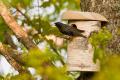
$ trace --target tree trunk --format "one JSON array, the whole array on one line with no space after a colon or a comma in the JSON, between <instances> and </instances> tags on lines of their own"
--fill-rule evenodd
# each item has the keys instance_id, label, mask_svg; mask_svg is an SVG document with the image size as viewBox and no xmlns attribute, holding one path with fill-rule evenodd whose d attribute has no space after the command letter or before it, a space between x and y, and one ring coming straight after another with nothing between
<instances>
[{"instance_id":1,"label":"tree trunk","mask_svg":"<svg viewBox=\"0 0 120 80\"><path fill-rule=\"evenodd\" d=\"M110 54L111 53L120 53L120 36L118 35L117 34L117 33L119 29L118 29L120 25L120 0L81 0L81 10L84 11L94 12L99 13L106 17L109 21L109 25L108 23L107 28L112 32L113 36L112 42L111 40L110 43L108 46Z\"/></svg>"},{"instance_id":2,"label":"tree trunk","mask_svg":"<svg viewBox=\"0 0 120 80\"><path fill-rule=\"evenodd\" d=\"M88 12L95 12L100 14L104 16L108 19L109 23L107 26L108 29L112 32L113 36L113 38L111 42L110 40L110 44L109 44L107 49L109 52L110 53L120 53L120 36L118 35L117 34L117 33L119 29L120 23L120 0L81 0L80 7L81 7L81 11ZM87 76L85 75L83 76L86 76L86 78L82 78L82 76L77 79L78 80L86 80L90 80L90 78L88 79Z\"/></svg>"}]
</instances>

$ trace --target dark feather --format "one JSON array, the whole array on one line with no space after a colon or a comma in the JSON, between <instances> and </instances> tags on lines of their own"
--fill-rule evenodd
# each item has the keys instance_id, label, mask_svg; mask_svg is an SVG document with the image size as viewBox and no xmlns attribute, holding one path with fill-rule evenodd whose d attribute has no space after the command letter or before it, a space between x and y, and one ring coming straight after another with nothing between
<instances>
[{"instance_id":1,"label":"dark feather","mask_svg":"<svg viewBox=\"0 0 120 80\"><path fill-rule=\"evenodd\" d=\"M72 27L76 28L78 27L74 24L71 24Z\"/></svg>"},{"instance_id":2,"label":"dark feather","mask_svg":"<svg viewBox=\"0 0 120 80\"><path fill-rule=\"evenodd\" d=\"M66 35L73 36L80 36L86 38L82 33L86 31L78 29L77 30L77 26L74 24L70 25L61 23L62 22L56 22L55 24L57 28L58 28L60 32Z\"/></svg>"},{"instance_id":3,"label":"dark feather","mask_svg":"<svg viewBox=\"0 0 120 80\"><path fill-rule=\"evenodd\" d=\"M77 29L77 27L76 24L71 24L71 26ZM78 29L80 32L84 32L86 31L82 30Z\"/></svg>"}]
</instances>

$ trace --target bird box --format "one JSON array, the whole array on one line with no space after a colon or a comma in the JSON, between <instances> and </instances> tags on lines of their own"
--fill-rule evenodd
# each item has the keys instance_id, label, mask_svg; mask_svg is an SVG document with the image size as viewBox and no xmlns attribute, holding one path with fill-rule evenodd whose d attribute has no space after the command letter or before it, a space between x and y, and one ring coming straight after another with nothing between
<instances>
[{"instance_id":1,"label":"bird box","mask_svg":"<svg viewBox=\"0 0 120 80\"><path fill-rule=\"evenodd\" d=\"M93 61L94 50L92 46L88 41L88 38L78 37L73 37L73 39L72 40L68 42L68 44L67 51L68 49L67 59L68 71L91 71L95 72L100 70L100 64L99 59L95 64ZM99 31L101 27L102 27L104 23L108 22L106 18L103 16L97 13L90 12L86 12L72 11L68 11L64 13L63 12L62 19L64 20L68 20L68 24L74 24L76 25L78 29L86 31L82 34L85 35L86 37L90 37L90 34L95 31Z\"/></svg>"}]
</instances>

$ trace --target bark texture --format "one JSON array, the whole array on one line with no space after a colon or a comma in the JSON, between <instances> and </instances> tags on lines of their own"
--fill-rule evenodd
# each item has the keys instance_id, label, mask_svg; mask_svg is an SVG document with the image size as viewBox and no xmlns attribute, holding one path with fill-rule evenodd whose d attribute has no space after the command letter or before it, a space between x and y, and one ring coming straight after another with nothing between
<instances>
[{"instance_id":1,"label":"bark texture","mask_svg":"<svg viewBox=\"0 0 120 80\"><path fill-rule=\"evenodd\" d=\"M14 69L18 71L20 73L28 72L21 66L22 65L17 62L19 60L21 63L20 59L21 60L19 56L15 54L11 53L13 52L14 52L14 51L10 49L6 46L1 43L0 44L0 54L4 56L9 63L10 63L13 68L14 66ZM14 60L13 58L14 56Z\"/></svg>"},{"instance_id":2,"label":"bark texture","mask_svg":"<svg viewBox=\"0 0 120 80\"><path fill-rule=\"evenodd\" d=\"M17 46L15 45L13 40L9 32L5 31L4 34L5 38L4 42L5 44L9 44L12 48L17 50Z\"/></svg>"},{"instance_id":3,"label":"bark texture","mask_svg":"<svg viewBox=\"0 0 120 80\"><path fill-rule=\"evenodd\" d=\"M81 11L90 12L95 12L100 14L104 16L108 19L109 23L108 22L107 28L112 32L113 36L113 38L110 42L107 49L109 52L110 53L120 53L120 36L118 35L117 34L118 29L119 31L120 21L120 0L81 0L80 7L81 7ZM89 78L85 75L83 75L87 77L83 78L81 75L77 80L92 80L92 78L90 78ZM91 73L89 74L88 72L87 72L90 76ZM91 75L91 77L93 76ZM92 75L93 73L94 74L93 72Z\"/></svg>"},{"instance_id":4,"label":"bark texture","mask_svg":"<svg viewBox=\"0 0 120 80\"><path fill-rule=\"evenodd\" d=\"M19 25L11 14L10 12L2 1L0 0L0 15L4 20L5 22L8 26L13 32L23 45L29 50L36 48L36 49L40 50L37 46L29 37L27 33L23 30L21 26L19 26ZM21 72L26 72L28 71L24 70L24 68L20 65L25 63L22 63L21 58L20 56L14 54L15 52L11 49L7 47L6 47L0 43L0 51L1 55L3 55L6 59L18 72L23 73ZM11 41L7 41L8 44L11 45L12 45L11 47L17 48L11 44L8 43L11 43ZM9 35L4 36L8 38L11 40L10 35L8 36Z\"/></svg>"},{"instance_id":5,"label":"bark texture","mask_svg":"<svg viewBox=\"0 0 120 80\"><path fill-rule=\"evenodd\" d=\"M8 26L14 33L16 36L20 41L21 42L22 42L25 47L29 50L34 48L38 48L35 43L31 40L27 34L22 28L22 27L18 25L18 24L9 11L5 5L1 0L0 2L0 15L4 20L5 22Z\"/></svg>"},{"instance_id":6,"label":"bark texture","mask_svg":"<svg viewBox=\"0 0 120 80\"><path fill-rule=\"evenodd\" d=\"M4 56L3 54L6 54L11 57L18 63L21 65L25 65L25 63L22 59L22 55L21 54L23 53L21 53L16 50L12 49L12 48L7 46L7 45L0 43L0 54Z\"/></svg>"},{"instance_id":7,"label":"bark texture","mask_svg":"<svg viewBox=\"0 0 120 80\"><path fill-rule=\"evenodd\" d=\"M94 12L99 13L103 15L108 19L109 23L107 26L107 28L111 31L113 35L113 39L110 43L108 47L109 47L110 52L116 53L120 53L120 36L118 35L117 34L118 29L120 26L120 0L81 0L81 10L84 11Z\"/></svg>"}]
</instances>

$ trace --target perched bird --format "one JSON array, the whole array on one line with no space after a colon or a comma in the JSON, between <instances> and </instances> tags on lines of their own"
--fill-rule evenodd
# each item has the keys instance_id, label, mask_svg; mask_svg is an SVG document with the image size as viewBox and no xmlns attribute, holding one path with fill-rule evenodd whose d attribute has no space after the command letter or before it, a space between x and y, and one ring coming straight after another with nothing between
<instances>
[{"instance_id":1,"label":"perched bird","mask_svg":"<svg viewBox=\"0 0 120 80\"><path fill-rule=\"evenodd\" d=\"M55 24L57 28L58 28L60 32L66 35L73 36L78 36L86 38L82 33L86 31L77 29L77 26L74 24L70 25L61 23L62 22L56 22Z\"/></svg>"}]
</instances>

